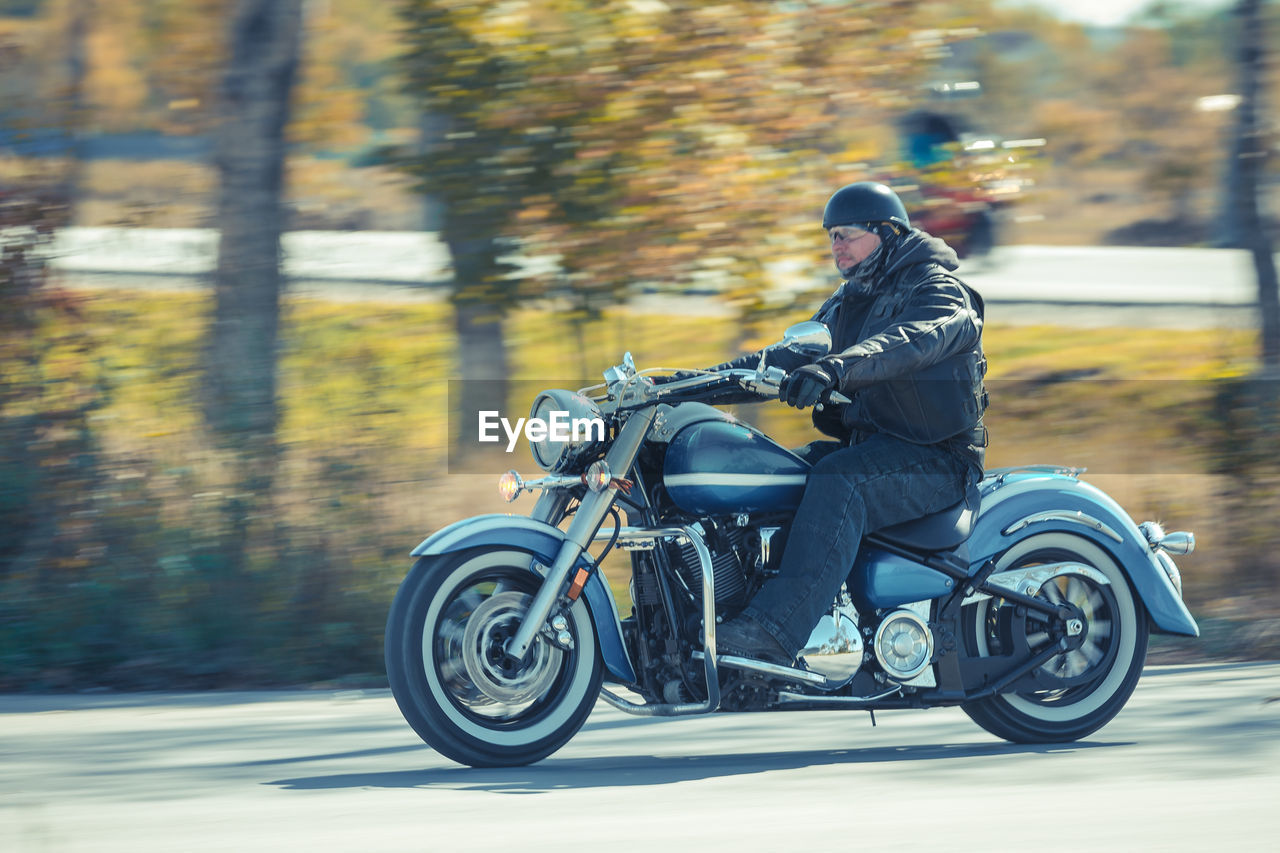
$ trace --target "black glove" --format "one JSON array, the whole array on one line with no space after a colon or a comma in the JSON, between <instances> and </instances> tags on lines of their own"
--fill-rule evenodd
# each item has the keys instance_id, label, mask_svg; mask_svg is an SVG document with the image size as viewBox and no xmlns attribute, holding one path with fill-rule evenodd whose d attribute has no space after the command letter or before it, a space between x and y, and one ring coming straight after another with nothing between
<instances>
[{"instance_id":1,"label":"black glove","mask_svg":"<svg viewBox=\"0 0 1280 853\"><path fill-rule=\"evenodd\" d=\"M814 405L827 392L834 388L837 382L837 378L833 370L822 362L818 362L800 367L785 378L779 389L779 399L794 407L802 409Z\"/></svg>"}]
</instances>

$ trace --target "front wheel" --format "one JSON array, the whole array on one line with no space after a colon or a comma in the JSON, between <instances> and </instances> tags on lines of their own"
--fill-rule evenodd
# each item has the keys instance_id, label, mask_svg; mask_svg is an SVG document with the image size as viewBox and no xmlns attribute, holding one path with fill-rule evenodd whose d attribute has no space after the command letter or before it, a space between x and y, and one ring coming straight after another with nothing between
<instances>
[{"instance_id":1,"label":"front wheel","mask_svg":"<svg viewBox=\"0 0 1280 853\"><path fill-rule=\"evenodd\" d=\"M420 559L402 583L390 610L385 637L385 654L388 679L400 711L421 738L445 756L470 766L516 766L538 761L564 745L583 724L598 695L603 674L594 632L586 606L579 599L563 613L570 642L558 645L540 633L522 662L505 655L504 644L515 632L542 580L529 569L531 554L509 549L483 549Z\"/></svg>"},{"instance_id":2,"label":"front wheel","mask_svg":"<svg viewBox=\"0 0 1280 853\"><path fill-rule=\"evenodd\" d=\"M1086 539L1063 533L1048 533L1029 537L1013 547L998 563L998 571L1057 562L1082 563L1100 571L1110 583L1101 584L1082 574L1068 574L1048 581L1040 590L1039 597L1078 608L1083 617L1084 636L1078 647L1050 658L1039 670L1054 688L996 695L961 706L966 713L987 732L1019 744L1075 741L1101 728L1119 712L1134 690L1145 660L1149 629L1143 604L1132 593L1123 570L1106 551ZM963 616L966 650L983 657L1010 653L1017 631L1034 652L1055 641L1048 627L1025 615L1025 611L1001 599L991 598L966 607Z\"/></svg>"}]
</instances>

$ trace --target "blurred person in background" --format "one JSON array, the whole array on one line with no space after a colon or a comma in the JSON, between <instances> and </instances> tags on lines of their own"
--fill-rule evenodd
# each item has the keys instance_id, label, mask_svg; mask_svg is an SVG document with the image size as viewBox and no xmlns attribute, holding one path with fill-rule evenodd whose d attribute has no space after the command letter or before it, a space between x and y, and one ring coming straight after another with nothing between
<instances>
[{"instance_id":1,"label":"blurred person in background","mask_svg":"<svg viewBox=\"0 0 1280 853\"><path fill-rule=\"evenodd\" d=\"M812 318L831 328L832 352L811 362L790 351L771 351L770 359L791 371L779 390L779 398L797 409L824 403L812 413L816 428L835 439L815 441L796 452L813 466L775 577L767 582L741 614L718 628L718 645L723 652L789 665L846 578L864 534L935 513L969 499L982 473L986 445L982 298L954 275L958 256L944 241L912 227L900 198L883 183L861 182L841 187L826 203L823 219L834 261L844 282ZM755 368L761 356L758 352L711 369ZM853 401L842 405L824 402L834 389Z\"/></svg>"}]
</instances>

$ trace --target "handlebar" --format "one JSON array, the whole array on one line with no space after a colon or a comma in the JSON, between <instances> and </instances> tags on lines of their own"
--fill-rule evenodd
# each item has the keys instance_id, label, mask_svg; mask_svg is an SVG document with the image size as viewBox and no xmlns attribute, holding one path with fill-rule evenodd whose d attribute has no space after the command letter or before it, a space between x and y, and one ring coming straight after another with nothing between
<instances>
[{"instance_id":1,"label":"handlebar","mask_svg":"<svg viewBox=\"0 0 1280 853\"><path fill-rule=\"evenodd\" d=\"M674 392L693 389L723 379L734 379L742 389L766 398L776 398L788 372L778 367L767 367L760 371L739 369L705 373L657 386L654 393L655 398L667 396ZM851 402L850 398L833 389L824 398L826 403L843 404ZM820 402L813 407L821 412L824 404Z\"/></svg>"}]
</instances>

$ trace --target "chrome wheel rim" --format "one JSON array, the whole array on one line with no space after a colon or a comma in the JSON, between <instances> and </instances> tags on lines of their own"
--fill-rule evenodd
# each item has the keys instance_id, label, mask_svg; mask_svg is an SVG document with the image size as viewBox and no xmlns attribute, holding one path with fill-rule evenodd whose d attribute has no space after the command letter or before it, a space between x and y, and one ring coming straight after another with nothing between
<instances>
[{"instance_id":1,"label":"chrome wheel rim","mask_svg":"<svg viewBox=\"0 0 1280 853\"><path fill-rule=\"evenodd\" d=\"M1080 611L1083 628L1079 644L1046 662L1038 671L1061 681L1066 685L1079 683L1081 679L1089 681L1109 664L1115 655L1114 610L1111 597L1106 594L1105 588L1082 576L1067 574L1050 580L1041 587L1039 596L1057 605L1068 605Z\"/></svg>"},{"instance_id":2,"label":"chrome wheel rim","mask_svg":"<svg viewBox=\"0 0 1280 853\"><path fill-rule=\"evenodd\" d=\"M515 632L533 596L515 589L509 579L484 578L474 580L457 591L442 610L431 639L432 658L448 700L467 716L490 723L511 721L538 713L536 706L556 691L559 676L565 671L566 652L537 636L524 661L515 661L504 653L505 643Z\"/></svg>"},{"instance_id":3,"label":"chrome wheel rim","mask_svg":"<svg viewBox=\"0 0 1280 853\"><path fill-rule=\"evenodd\" d=\"M1068 605L1078 613L1083 626L1079 638L1068 637L1070 648L1052 657L1036 670L1040 680L1047 685L1044 689L1017 693L1020 700L1039 706L1056 707L1080 702L1102 686L1115 661L1120 646L1118 604L1110 587L1098 584L1086 576L1068 572L1044 582L1036 596L1056 605ZM993 598L980 604L982 631L978 641L981 654L1008 654L1016 634L1022 634L1032 654L1043 652L1050 644L1059 644L1065 635L1061 628L1034 614L1029 614L1004 599ZM1080 559L1075 553L1050 550L1028 555L1010 568Z\"/></svg>"}]
</instances>

